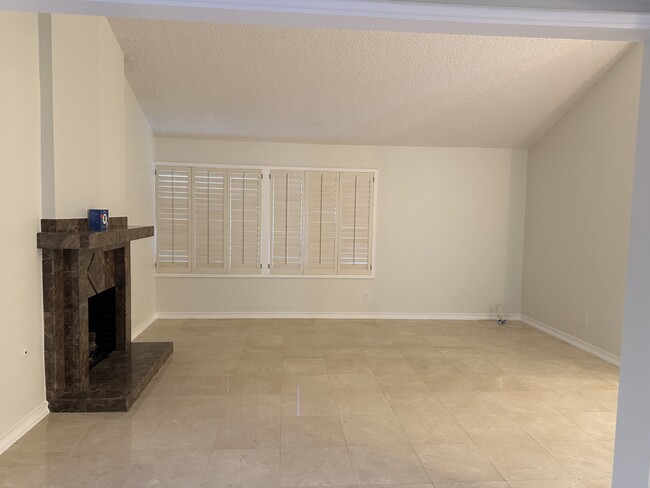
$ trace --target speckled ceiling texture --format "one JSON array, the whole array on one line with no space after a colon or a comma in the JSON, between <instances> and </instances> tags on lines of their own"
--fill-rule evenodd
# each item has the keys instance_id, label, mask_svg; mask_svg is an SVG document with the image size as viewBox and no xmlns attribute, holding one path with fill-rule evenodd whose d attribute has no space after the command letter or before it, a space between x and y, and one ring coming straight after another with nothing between
<instances>
[{"instance_id":1,"label":"speckled ceiling texture","mask_svg":"<svg viewBox=\"0 0 650 488\"><path fill-rule=\"evenodd\" d=\"M156 136L207 137L223 139L340 144L493 147L528 147L623 53L628 43L618 42L443 35L156 21L113 19L109 20L125 55L127 77Z\"/></svg>"}]
</instances>

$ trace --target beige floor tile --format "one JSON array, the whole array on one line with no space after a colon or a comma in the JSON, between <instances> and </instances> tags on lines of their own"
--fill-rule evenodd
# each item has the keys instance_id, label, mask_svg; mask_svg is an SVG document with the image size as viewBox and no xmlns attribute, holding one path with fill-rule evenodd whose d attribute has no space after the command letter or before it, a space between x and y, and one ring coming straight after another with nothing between
<instances>
[{"instance_id":1,"label":"beige floor tile","mask_svg":"<svg viewBox=\"0 0 650 488\"><path fill-rule=\"evenodd\" d=\"M414 415L437 415L449 413L443 405L437 396L432 392L427 393L417 390L406 388L386 388L384 393L395 414L399 416Z\"/></svg>"},{"instance_id":2,"label":"beige floor tile","mask_svg":"<svg viewBox=\"0 0 650 488\"><path fill-rule=\"evenodd\" d=\"M443 371L425 375L423 377L426 383L433 392L456 392L479 391L479 387L466 375L459 371L453 372L447 372Z\"/></svg>"},{"instance_id":3,"label":"beige floor tile","mask_svg":"<svg viewBox=\"0 0 650 488\"><path fill-rule=\"evenodd\" d=\"M222 449L213 451L208 466L203 483L203 488L275 488L279 487L280 461L280 449Z\"/></svg>"},{"instance_id":4,"label":"beige floor tile","mask_svg":"<svg viewBox=\"0 0 650 488\"><path fill-rule=\"evenodd\" d=\"M360 355L358 357L346 358L333 358L327 357L325 358L327 372L330 374L364 374L368 375L373 373L372 372L364 357Z\"/></svg>"},{"instance_id":5,"label":"beige floor tile","mask_svg":"<svg viewBox=\"0 0 650 488\"><path fill-rule=\"evenodd\" d=\"M282 419L281 442L282 447L336 447L345 446L345 440L342 429L340 420L338 416L329 416L327 417L286 417Z\"/></svg>"},{"instance_id":6,"label":"beige floor tile","mask_svg":"<svg viewBox=\"0 0 650 488\"><path fill-rule=\"evenodd\" d=\"M236 373L240 375L253 375L274 374L278 374L282 373L282 361L278 359L271 359L269 360L242 360L238 362Z\"/></svg>"},{"instance_id":7,"label":"beige floor tile","mask_svg":"<svg viewBox=\"0 0 650 488\"><path fill-rule=\"evenodd\" d=\"M211 451L166 450L144 451L128 474L123 488L162 487L192 488L201 486L210 459Z\"/></svg>"},{"instance_id":8,"label":"beige floor tile","mask_svg":"<svg viewBox=\"0 0 650 488\"><path fill-rule=\"evenodd\" d=\"M258 375L241 375L237 374L232 381L232 384L230 388L230 393L238 395L280 394L282 389L282 376L278 374Z\"/></svg>"},{"instance_id":9,"label":"beige floor tile","mask_svg":"<svg viewBox=\"0 0 650 488\"><path fill-rule=\"evenodd\" d=\"M504 410L490 399L488 392L438 392L436 395L447 409L454 414L471 414L484 415L504 413Z\"/></svg>"},{"instance_id":10,"label":"beige floor tile","mask_svg":"<svg viewBox=\"0 0 650 488\"><path fill-rule=\"evenodd\" d=\"M436 416L399 416L398 418L403 427L406 434L413 445L424 444L459 444L472 443L471 439L456 420L449 413Z\"/></svg>"},{"instance_id":11,"label":"beige floor tile","mask_svg":"<svg viewBox=\"0 0 650 488\"><path fill-rule=\"evenodd\" d=\"M346 447L301 447L299 448L283 448L281 456L280 483L282 487L299 487L324 486L355 484L355 479Z\"/></svg>"},{"instance_id":12,"label":"beige floor tile","mask_svg":"<svg viewBox=\"0 0 650 488\"><path fill-rule=\"evenodd\" d=\"M16 442L11 448L17 452L70 452L76 449L80 442L85 438L96 422L89 423L87 422L78 423L74 422L54 422L48 421L49 418L40 423Z\"/></svg>"},{"instance_id":13,"label":"beige floor tile","mask_svg":"<svg viewBox=\"0 0 650 488\"><path fill-rule=\"evenodd\" d=\"M421 375L433 374L443 370L447 370L451 369L457 371L455 368L449 366L449 361L440 353L434 350L437 356L431 357L407 357L407 360L416 372Z\"/></svg>"},{"instance_id":14,"label":"beige floor tile","mask_svg":"<svg viewBox=\"0 0 650 488\"><path fill-rule=\"evenodd\" d=\"M414 368L410 365L406 359L402 358L398 359L384 358L367 358L367 361L374 374L389 374L412 375L416 375L417 373Z\"/></svg>"},{"instance_id":15,"label":"beige floor tile","mask_svg":"<svg viewBox=\"0 0 650 488\"><path fill-rule=\"evenodd\" d=\"M555 391L551 390L547 391L531 390L533 394L552 407L556 411L563 414L589 412L594 410L594 401L582 392L576 391Z\"/></svg>"},{"instance_id":16,"label":"beige floor tile","mask_svg":"<svg viewBox=\"0 0 650 488\"><path fill-rule=\"evenodd\" d=\"M616 419L616 412L583 412L585 413L569 414L566 416L593 437L599 440L609 440L614 439L615 435Z\"/></svg>"},{"instance_id":17,"label":"beige floor tile","mask_svg":"<svg viewBox=\"0 0 650 488\"><path fill-rule=\"evenodd\" d=\"M397 444L401 444L410 445L410 442L397 418L393 415L383 416L371 416L358 415L354 416L341 416L341 422L346 442L348 446L377 446Z\"/></svg>"},{"instance_id":18,"label":"beige floor tile","mask_svg":"<svg viewBox=\"0 0 650 488\"><path fill-rule=\"evenodd\" d=\"M503 481L502 477L479 449L473 444L438 444L436 445L425 445L415 446L417 453L429 476L435 485L444 482L487 481Z\"/></svg>"},{"instance_id":19,"label":"beige floor tile","mask_svg":"<svg viewBox=\"0 0 650 488\"><path fill-rule=\"evenodd\" d=\"M283 348L276 346L244 346L240 359L243 360L279 360L283 358Z\"/></svg>"},{"instance_id":20,"label":"beige floor tile","mask_svg":"<svg viewBox=\"0 0 650 488\"><path fill-rule=\"evenodd\" d=\"M543 480L521 481L510 481L511 488L582 488L581 481L578 479L558 479L554 480Z\"/></svg>"},{"instance_id":21,"label":"beige floor tile","mask_svg":"<svg viewBox=\"0 0 650 488\"><path fill-rule=\"evenodd\" d=\"M554 414L512 414L512 418L536 440L540 442L549 441L593 441L594 439L582 429L562 414Z\"/></svg>"},{"instance_id":22,"label":"beige floor tile","mask_svg":"<svg viewBox=\"0 0 650 488\"><path fill-rule=\"evenodd\" d=\"M338 416L338 409L332 393L328 392L297 391L289 393L282 394L282 417L305 416Z\"/></svg>"},{"instance_id":23,"label":"beige floor tile","mask_svg":"<svg viewBox=\"0 0 650 488\"><path fill-rule=\"evenodd\" d=\"M282 395L230 395L228 398L228 404L225 412L225 416L230 417L277 417L281 416L282 408Z\"/></svg>"},{"instance_id":24,"label":"beige floor tile","mask_svg":"<svg viewBox=\"0 0 650 488\"><path fill-rule=\"evenodd\" d=\"M487 394L489 399L496 404L506 412L514 414L525 413L551 413L555 411L551 406L540 399L533 393L529 391L504 391L500 392L488 392Z\"/></svg>"},{"instance_id":25,"label":"beige floor tile","mask_svg":"<svg viewBox=\"0 0 650 488\"><path fill-rule=\"evenodd\" d=\"M490 392L503 391L524 391L529 389L516 380L513 376L503 373L490 374L488 373L468 373L465 375L482 391Z\"/></svg>"},{"instance_id":26,"label":"beige floor tile","mask_svg":"<svg viewBox=\"0 0 650 488\"><path fill-rule=\"evenodd\" d=\"M282 348L282 359L320 359L324 358L323 352L320 346L315 346L311 347L305 346L286 346Z\"/></svg>"},{"instance_id":27,"label":"beige floor tile","mask_svg":"<svg viewBox=\"0 0 650 488\"><path fill-rule=\"evenodd\" d=\"M280 439L281 423L280 418L259 418L235 417L224 419L220 422L214 446L218 449L222 449L267 448L280 447Z\"/></svg>"},{"instance_id":28,"label":"beige floor tile","mask_svg":"<svg viewBox=\"0 0 650 488\"><path fill-rule=\"evenodd\" d=\"M382 391L376 378L373 374L329 374L333 392L346 391L355 391L378 392Z\"/></svg>"},{"instance_id":29,"label":"beige floor tile","mask_svg":"<svg viewBox=\"0 0 650 488\"><path fill-rule=\"evenodd\" d=\"M563 465L565 466L574 477L579 478L589 477L594 478L599 478L611 476L613 460L613 452L598 442L577 442L573 441L555 442L542 442L544 448Z\"/></svg>"},{"instance_id":30,"label":"beige floor tile","mask_svg":"<svg viewBox=\"0 0 650 488\"><path fill-rule=\"evenodd\" d=\"M480 444L480 449L506 480L526 480L563 479L572 479L571 473L554 458L541 446L528 443L523 444L515 443L508 444Z\"/></svg>"},{"instance_id":31,"label":"beige floor tile","mask_svg":"<svg viewBox=\"0 0 650 488\"><path fill-rule=\"evenodd\" d=\"M282 377L282 393L286 393L288 394L299 391L326 392L332 392L329 375L325 374L307 374L303 375L293 374L289 375L287 374Z\"/></svg>"},{"instance_id":32,"label":"beige floor tile","mask_svg":"<svg viewBox=\"0 0 650 488\"><path fill-rule=\"evenodd\" d=\"M89 451L77 451L66 462L49 474L47 482L47 488L79 488L83 487L104 488L114 488L123 484L129 472L141 454L140 452L107 452L101 453Z\"/></svg>"},{"instance_id":33,"label":"beige floor tile","mask_svg":"<svg viewBox=\"0 0 650 488\"><path fill-rule=\"evenodd\" d=\"M335 391L334 397L338 411L341 416L352 415L391 415L394 413L384 395L381 391L377 392L361 391L346 391Z\"/></svg>"},{"instance_id":34,"label":"beige floor tile","mask_svg":"<svg viewBox=\"0 0 650 488\"><path fill-rule=\"evenodd\" d=\"M433 488L432 480L398 481L417 471L408 456L409 445L440 452L429 460L458 475L458 481L437 481L434 488L506 488L503 479L462 481L475 476L476 463L464 468L463 463L477 457L475 443L508 478L512 488L610 488L619 370L556 339L527 327L507 329L471 321L427 321L227 319L221 320L159 320L138 339L174 341L175 352L128 413L96 414L51 414L0 457L0 486L27 488L90 486L100 488L131 486L196 486L202 464L194 456L212 454L204 486L277 487L280 483L280 447L296 450L332 448L347 453L342 419L360 478L350 477L352 470L349 460L347 481L328 480L334 468L318 473L316 450L295 465L293 483L327 482L331 488ZM333 450L325 457L330 466L339 459Z\"/></svg>"},{"instance_id":35,"label":"beige floor tile","mask_svg":"<svg viewBox=\"0 0 650 488\"><path fill-rule=\"evenodd\" d=\"M510 488L510 485L506 482L495 481L497 482L465 482L443 483L436 483L435 488Z\"/></svg>"},{"instance_id":36,"label":"beige floor tile","mask_svg":"<svg viewBox=\"0 0 650 488\"><path fill-rule=\"evenodd\" d=\"M454 416L459 423L472 440L476 443L497 443L502 442L535 443L531 436L523 429L507 414L455 414Z\"/></svg>"},{"instance_id":37,"label":"beige floor tile","mask_svg":"<svg viewBox=\"0 0 650 488\"><path fill-rule=\"evenodd\" d=\"M383 446L361 446L348 448L350 457L358 483L362 485L367 484L390 484L427 483L429 479L413 448L407 445L387 445Z\"/></svg>"},{"instance_id":38,"label":"beige floor tile","mask_svg":"<svg viewBox=\"0 0 650 488\"><path fill-rule=\"evenodd\" d=\"M207 420L203 419L194 421L164 420L160 424L152 434L145 449L162 450L176 449L201 450L212 449L219 427L219 420Z\"/></svg>"},{"instance_id":39,"label":"beige floor tile","mask_svg":"<svg viewBox=\"0 0 650 488\"><path fill-rule=\"evenodd\" d=\"M327 374L327 367L324 359L286 359L281 363L283 364L282 369L283 374L288 375L322 375Z\"/></svg>"},{"instance_id":40,"label":"beige floor tile","mask_svg":"<svg viewBox=\"0 0 650 488\"><path fill-rule=\"evenodd\" d=\"M425 382L420 376L414 375L383 374L382 374L374 376L382 389L400 388L420 390L427 393L431 391Z\"/></svg>"},{"instance_id":41,"label":"beige floor tile","mask_svg":"<svg viewBox=\"0 0 650 488\"><path fill-rule=\"evenodd\" d=\"M139 451L143 450L149 441L159 424L158 420L151 421L141 420L101 420L95 424L81 442L79 446L82 450L101 452L112 451Z\"/></svg>"},{"instance_id":42,"label":"beige floor tile","mask_svg":"<svg viewBox=\"0 0 650 488\"><path fill-rule=\"evenodd\" d=\"M187 374L190 376L233 376L238 371L239 365L239 361L235 359L221 359L217 361L199 361L192 363L193 365Z\"/></svg>"},{"instance_id":43,"label":"beige floor tile","mask_svg":"<svg viewBox=\"0 0 650 488\"><path fill-rule=\"evenodd\" d=\"M233 376L188 376L183 381L178 391L178 395L225 395L231 392L234 385Z\"/></svg>"}]
</instances>

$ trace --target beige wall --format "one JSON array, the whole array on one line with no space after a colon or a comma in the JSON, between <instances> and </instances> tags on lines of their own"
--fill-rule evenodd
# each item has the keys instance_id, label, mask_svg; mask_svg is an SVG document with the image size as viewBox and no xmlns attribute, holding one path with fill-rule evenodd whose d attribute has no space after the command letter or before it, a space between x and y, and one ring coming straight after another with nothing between
<instances>
[{"instance_id":1,"label":"beige wall","mask_svg":"<svg viewBox=\"0 0 650 488\"><path fill-rule=\"evenodd\" d=\"M526 150L337 146L209 141L158 138L155 143L157 162L205 162L238 164L378 168L378 213L376 221L376 275L374 279L289 278L161 277L156 278L157 311L164 313L280 313L399 314L487 314L494 311L497 304L505 304L507 312L518 314L520 310L521 274L526 163ZM365 290L369 295L368 302L361 301Z\"/></svg>"},{"instance_id":2,"label":"beige wall","mask_svg":"<svg viewBox=\"0 0 650 488\"><path fill-rule=\"evenodd\" d=\"M529 151L528 166L522 314L614 355L620 354L627 261L631 195L642 50L638 45L631 48Z\"/></svg>"},{"instance_id":3,"label":"beige wall","mask_svg":"<svg viewBox=\"0 0 650 488\"><path fill-rule=\"evenodd\" d=\"M130 225L154 225L155 221L153 142L153 137L150 128L128 83L124 82L125 86L126 116L126 207ZM151 321L155 316L155 281L154 277L155 247L153 238L131 242L132 322L134 329Z\"/></svg>"},{"instance_id":4,"label":"beige wall","mask_svg":"<svg viewBox=\"0 0 650 488\"><path fill-rule=\"evenodd\" d=\"M125 156L125 105L123 55L106 18L81 16L52 15L52 69L55 194L56 218L85 217L88 208L108 208L112 216L126 215Z\"/></svg>"},{"instance_id":5,"label":"beige wall","mask_svg":"<svg viewBox=\"0 0 650 488\"><path fill-rule=\"evenodd\" d=\"M37 15L0 12L0 163L2 174L0 180L0 254L3 258L0 294L0 453L12 439L5 436L44 402L42 305L40 253L35 246L41 212L40 181L40 110L38 32Z\"/></svg>"}]
</instances>

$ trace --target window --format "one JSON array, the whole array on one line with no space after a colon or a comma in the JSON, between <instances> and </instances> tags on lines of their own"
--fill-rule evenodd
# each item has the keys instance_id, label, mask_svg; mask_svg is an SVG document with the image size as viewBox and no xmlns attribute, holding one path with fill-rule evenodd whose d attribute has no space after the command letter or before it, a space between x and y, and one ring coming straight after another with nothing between
<instances>
[{"instance_id":1,"label":"window","mask_svg":"<svg viewBox=\"0 0 650 488\"><path fill-rule=\"evenodd\" d=\"M163 273L297 275L370 275L372 270L373 224L375 171L325 170L301 170L293 168L270 168L203 166L158 166L156 172L157 224L156 234L158 271Z\"/></svg>"}]
</instances>

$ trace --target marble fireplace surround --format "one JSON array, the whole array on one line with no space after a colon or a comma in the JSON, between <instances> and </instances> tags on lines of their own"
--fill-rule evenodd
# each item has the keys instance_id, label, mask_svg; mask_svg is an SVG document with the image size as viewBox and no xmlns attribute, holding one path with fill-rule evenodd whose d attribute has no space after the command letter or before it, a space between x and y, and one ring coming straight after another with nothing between
<instances>
[{"instance_id":1,"label":"marble fireplace surround","mask_svg":"<svg viewBox=\"0 0 650 488\"><path fill-rule=\"evenodd\" d=\"M37 235L37 245L42 251L45 372L47 398L51 412L127 411L172 352L172 343L131 342L131 320L130 241L153 236L153 227L128 227L126 217L111 217L109 221L109 230L101 232L88 231L87 219L45 219L41 221L41 231ZM116 351L89 370L89 347L88 298L115 287L115 307Z\"/></svg>"}]
</instances>

